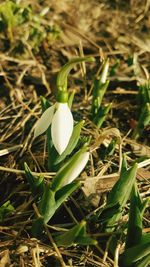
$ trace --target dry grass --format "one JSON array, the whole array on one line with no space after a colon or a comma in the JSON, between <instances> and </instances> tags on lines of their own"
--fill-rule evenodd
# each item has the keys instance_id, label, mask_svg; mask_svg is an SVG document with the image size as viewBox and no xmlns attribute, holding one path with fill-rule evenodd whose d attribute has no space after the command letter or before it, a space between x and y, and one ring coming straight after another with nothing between
<instances>
[{"instance_id":1,"label":"dry grass","mask_svg":"<svg viewBox=\"0 0 150 267\"><path fill-rule=\"evenodd\" d=\"M28 3L34 6L35 13L48 6L51 8L43 20L44 25L58 24L62 32L58 40L45 40L41 45L39 51L35 53L29 43L25 43L26 55L14 55L12 42L7 52L4 48L5 41L0 34L0 79L1 83L0 96L0 171L1 175L0 190L0 206L9 199L15 208L15 212L7 216L1 224L0 229L0 267L59 266L66 267L87 266L118 267L118 254L123 250L123 245L118 244L115 255L115 259L110 258L108 254L109 238L106 248L102 244L96 247L73 247L66 249L57 247L51 234L65 228L73 223L87 217L99 207L105 204L106 195L118 177L120 168L122 152L126 152L129 164L136 158L146 154L150 156L149 140L149 128L145 129L144 136L138 141L131 140L131 132L137 119L138 108L136 97L138 92L137 85L149 77L150 67L150 51L148 31L150 24L149 10L150 6L150 1L107 1L95 0L89 1L81 0L67 1L30 1L20 1L24 4ZM83 172L80 178L83 183L83 189L69 199L52 221L41 241L31 237L30 229L36 208L24 174L23 165L26 160L32 171L38 175L42 172L47 182L53 177L54 173L48 173L45 167L47 156L44 145L45 140L43 136L37 140L33 141L33 133L36 121L41 112L39 95L44 95L53 102L54 98L56 74L61 66L71 58L82 55L93 55L96 59L95 63L89 64L76 68L70 77L69 82L70 91L75 89L76 95L73 110L77 118L85 118L85 126L82 133L87 136L92 135L91 156L87 171ZM89 108L91 101L92 80L94 75L99 71L100 63L106 56L110 56L110 65L113 66L119 59L119 64L114 75L110 77L110 85L104 99L105 103L113 102L111 111L102 129L98 130L89 119ZM150 161L146 160L144 166L139 165L137 179L141 194L144 198L149 195ZM103 144L107 145L113 136L119 140L114 154L104 161L99 160L100 156L100 149ZM144 231L150 232L148 212L144 216ZM90 232L102 238L106 233L94 233L90 225ZM132 57L134 64L128 64ZM17 39L17 28L14 37ZM126 214L123 219L127 220Z\"/></svg>"}]
</instances>

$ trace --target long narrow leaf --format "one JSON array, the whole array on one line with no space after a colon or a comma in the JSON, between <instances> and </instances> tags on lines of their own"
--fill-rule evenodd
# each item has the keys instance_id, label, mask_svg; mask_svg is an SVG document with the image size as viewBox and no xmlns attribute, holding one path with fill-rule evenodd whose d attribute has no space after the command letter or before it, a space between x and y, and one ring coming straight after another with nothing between
<instances>
[{"instance_id":1,"label":"long narrow leaf","mask_svg":"<svg viewBox=\"0 0 150 267\"><path fill-rule=\"evenodd\" d=\"M47 186L41 200L39 204L39 210L41 217L40 217L35 220L34 221L32 227L32 234L36 237L40 237L44 228L44 224L48 223L48 222L52 217L60 206L71 194L73 192L79 187L80 183L79 182L75 182L66 186L57 192L55 197L55 193L51 190L50 186ZM56 201L55 199L56 197Z\"/></svg>"},{"instance_id":2,"label":"long narrow leaf","mask_svg":"<svg viewBox=\"0 0 150 267\"><path fill-rule=\"evenodd\" d=\"M106 83L102 84L100 79L95 79L94 84L93 95L92 106L91 110L93 118L96 114L97 114L99 109L101 105L102 100L105 93L109 84L109 81L106 81Z\"/></svg>"},{"instance_id":3,"label":"long narrow leaf","mask_svg":"<svg viewBox=\"0 0 150 267\"><path fill-rule=\"evenodd\" d=\"M126 267L130 267L134 266L132 264L140 260L146 256L150 254L150 241L144 244L140 244L131 248L128 249L122 254L121 259L122 265Z\"/></svg>"},{"instance_id":4,"label":"long narrow leaf","mask_svg":"<svg viewBox=\"0 0 150 267\"><path fill-rule=\"evenodd\" d=\"M65 246L66 247L70 246L74 244L85 245L96 245L97 243L97 241L88 236L86 232L86 223L87 222L83 221L82 222L75 226L66 233L62 234L55 238L57 245L61 246Z\"/></svg>"},{"instance_id":5,"label":"long narrow leaf","mask_svg":"<svg viewBox=\"0 0 150 267\"><path fill-rule=\"evenodd\" d=\"M97 115L94 117L93 122L98 126L96 127L100 128L105 120L106 117L112 105L112 103L108 104L107 106L101 107L99 109Z\"/></svg>"},{"instance_id":6,"label":"long narrow leaf","mask_svg":"<svg viewBox=\"0 0 150 267\"><path fill-rule=\"evenodd\" d=\"M32 194L35 196L38 194L41 195L43 194L45 187L44 181L44 177L43 176L37 177L34 176L31 171L28 165L26 164L28 163L24 163L24 166L27 179L31 189Z\"/></svg>"},{"instance_id":7,"label":"long narrow leaf","mask_svg":"<svg viewBox=\"0 0 150 267\"><path fill-rule=\"evenodd\" d=\"M107 211L107 206L111 205L114 211L114 213L112 216L111 212L109 218L107 221L104 226L106 231L110 232L114 230L114 227L118 220L121 218L123 209L125 206L127 202L130 197L131 192L133 185L135 181L136 174L137 168L137 164L135 163L130 169L125 171L124 166L122 169L120 176L120 178L116 183L112 189L108 197L107 205L106 204L106 209ZM105 209L104 210L100 216L100 220L103 220L105 217L106 219ZM114 209L115 204L116 205L116 209ZM118 202L118 207L117 205Z\"/></svg>"},{"instance_id":8,"label":"long narrow leaf","mask_svg":"<svg viewBox=\"0 0 150 267\"><path fill-rule=\"evenodd\" d=\"M128 248L138 244L141 240L142 234L142 215L140 209L142 204L141 201L136 184L133 187L131 195L130 209L128 225L128 228L126 242L126 248ZM133 236L133 231L134 233L134 239Z\"/></svg>"},{"instance_id":9,"label":"long narrow leaf","mask_svg":"<svg viewBox=\"0 0 150 267\"><path fill-rule=\"evenodd\" d=\"M146 267L150 266L150 253L146 256L135 265L135 267Z\"/></svg>"},{"instance_id":10,"label":"long narrow leaf","mask_svg":"<svg viewBox=\"0 0 150 267\"><path fill-rule=\"evenodd\" d=\"M46 188L41 200L39 204L39 210L42 217L43 217L44 223L47 223L54 214L56 210L55 194L51 189L49 184Z\"/></svg>"},{"instance_id":11,"label":"long narrow leaf","mask_svg":"<svg viewBox=\"0 0 150 267\"><path fill-rule=\"evenodd\" d=\"M70 246L74 244L77 237L80 233L85 224L85 222L80 222L82 223L78 224L71 229L67 232L55 238L57 245L61 246L65 246L66 247Z\"/></svg>"},{"instance_id":12,"label":"long narrow leaf","mask_svg":"<svg viewBox=\"0 0 150 267\"><path fill-rule=\"evenodd\" d=\"M59 208L62 203L77 189L80 187L80 182L73 182L63 187L59 190L57 191L55 196L56 204L56 208Z\"/></svg>"},{"instance_id":13,"label":"long narrow leaf","mask_svg":"<svg viewBox=\"0 0 150 267\"><path fill-rule=\"evenodd\" d=\"M116 183L109 194L108 199L108 204L113 202L114 203L120 202L121 206L124 206L129 198L133 185L134 184L137 170L137 163L135 163L132 167L127 170L128 171L121 172L119 180Z\"/></svg>"}]
</instances>

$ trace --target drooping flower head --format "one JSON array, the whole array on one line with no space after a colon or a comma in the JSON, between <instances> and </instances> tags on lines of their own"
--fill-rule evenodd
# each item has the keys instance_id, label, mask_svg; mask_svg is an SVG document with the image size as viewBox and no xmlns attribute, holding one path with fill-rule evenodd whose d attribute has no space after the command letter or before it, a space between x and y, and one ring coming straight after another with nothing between
<instances>
[{"instance_id":1,"label":"drooping flower head","mask_svg":"<svg viewBox=\"0 0 150 267\"><path fill-rule=\"evenodd\" d=\"M38 121L35 128L34 137L35 138L37 137L46 131L51 124L51 133L52 141L54 145L55 148L60 155L63 153L67 146L71 137L73 130L73 118L72 114L68 105L67 79L67 78L70 71L74 66L76 64L85 61L93 61L93 58L89 57L85 57L83 58L76 58L72 60L62 67L62 68L58 74L57 79L57 86L56 103L45 111L42 115L40 119Z\"/></svg>"}]
</instances>

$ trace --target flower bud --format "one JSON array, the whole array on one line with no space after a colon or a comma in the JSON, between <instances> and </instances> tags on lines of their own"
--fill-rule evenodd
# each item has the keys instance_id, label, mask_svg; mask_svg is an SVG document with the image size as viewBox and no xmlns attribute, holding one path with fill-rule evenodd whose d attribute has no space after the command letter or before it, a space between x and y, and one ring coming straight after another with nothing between
<instances>
[{"instance_id":1,"label":"flower bud","mask_svg":"<svg viewBox=\"0 0 150 267\"><path fill-rule=\"evenodd\" d=\"M107 59L104 63L101 76L100 80L102 84L105 84L107 79L108 72L109 66L109 60Z\"/></svg>"},{"instance_id":2,"label":"flower bud","mask_svg":"<svg viewBox=\"0 0 150 267\"><path fill-rule=\"evenodd\" d=\"M70 183L76 179L80 174L85 167L89 159L89 152L84 152L84 153L80 155L76 162L76 164L72 169L71 167L67 174L65 179L62 184L62 186L64 186Z\"/></svg>"},{"instance_id":3,"label":"flower bud","mask_svg":"<svg viewBox=\"0 0 150 267\"><path fill-rule=\"evenodd\" d=\"M66 185L74 181L80 174L85 167L89 159L89 152L86 151L87 148L86 147L82 147L77 153L73 155L69 161L58 171L52 182L52 183L51 187L54 192L60 189L61 187Z\"/></svg>"},{"instance_id":4,"label":"flower bud","mask_svg":"<svg viewBox=\"0 0 150 267\"><path fill-rule=\"evenodd\" d=\"M43 113L41 117L37 123L34 134L34 138L38 137L40 135L46 131L51 124L51 131L52 141L58 153L61 155L66 148L68 144L73 131L73 117L71 112L68 106L68 103L59 103L57 102L56 104L49 108Z\"/></svg>"}]
</instances>

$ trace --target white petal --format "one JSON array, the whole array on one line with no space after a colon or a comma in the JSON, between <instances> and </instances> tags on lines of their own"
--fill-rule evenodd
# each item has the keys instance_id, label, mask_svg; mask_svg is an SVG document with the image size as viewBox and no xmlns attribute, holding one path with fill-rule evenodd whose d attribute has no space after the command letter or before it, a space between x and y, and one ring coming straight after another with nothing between
<instances>
[{"instance_id":1,"label":"white petal","mask_svg":"<svg viewBox=\"0 0 150 267\"><path fill-rule=\"evenodd\" d=\"M35 128L34 134L34 138L38 137L40 135L46 131L50 125L52 121L53 115L54 115L55 105L54 105L50 107L42 114L42 115L40 119L38 121Z\"/></svg>"},{"instance_id":2,"label":"white petal","mask_svg":"<svg viewBox=\"0 0 150 267\"><path fill-rule=\"evenodd\" d=\"M54 145L56 149L59 154L62 154L63 152L66 148L69 142L70 138L72 134L73 128L73 117L71 112L69 108L67 103L58 103L57 111L55 113L53 117L51 129L52 140Z\"/></svg>"},{"instance_id":3,"label":"white petal","mask_svg":"<svg viewBox=\"0 0 150 267\"><path fill-rule=\"evenodd\" d=\"M80 155L76 163L76 165L72 170L71 168L69 173L68 171L68 174L65 180L62 185L63 186L64 186L70 183L76 179L85 167L89 159L89 152L84 152L84 153Z\"/></svg>"},{"instance_id":4,"label":"white petal","mask_svg":"<svg viewBox=\"0 0 150 267\"><path fill-rule=\"evenodd\" d=\"M108 73L109 65L109 61L107 60L104 66L104 68L102 72L101 80L101 84L102 82L104 84L106 81Z\"/></svg>"}]
</instances>

